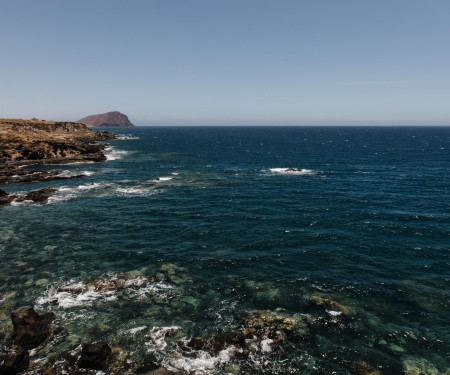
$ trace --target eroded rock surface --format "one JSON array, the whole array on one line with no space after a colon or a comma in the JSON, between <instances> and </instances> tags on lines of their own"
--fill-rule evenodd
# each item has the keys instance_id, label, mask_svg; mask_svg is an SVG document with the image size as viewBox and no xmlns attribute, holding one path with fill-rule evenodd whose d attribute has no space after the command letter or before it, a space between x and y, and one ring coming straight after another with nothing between
<instances>
[{"instance_id":1,"label":"eroded rock surface","mask_svg":"<svg viewBox=\"0 0 450 375\"><path fill-rule=\"evenodd\" d=\"M14 195L8 193L0 189L0 205L9 203L13 202L17 202L32 201L36 203L42 203L46 202L53 192L58 191L54 188L43 188L43 189L32 191L26 194L22 194Z\"/></svg>"},{"instance_id":2,"label":"eroded rock surface","mask_svg":"<svg viewBox=\"0 0 450 375\"><path fill-rule=\"evenodd\" d=\"M52 323L54 319L54 314L50 312L39 315L31 306L26 306L11 312L11 316L13 325L13 331L12 342L13 346L25 349L31 349L38 346L48 339L52 335L53 331Z\"/></svg>"},{"instance_id":3,"label":"eroded rock surface","mask_svg":"<svg viewBox=\"0 0 450 375\"><path fill-rule=\"evenodd\" d=\"M245 314L241 316L242 325L238 330L216 335L210 338L198 337L193 337L185 344L180 341L179 346L185 351L193 350L198 351L205 351L216 357L220 352L229 348L234 348L234 355L246 357L252 352L270 352L280 350L286 342L289 335L303 335L306 331L306 324L299 318L287 315L283 315L270 311L265 311L257 310Z\"/></svg>"},{"instance_id":4,"label":"eroded rock surface","mask_svg":"<svg viewBox=\"0 0 450 375\"><path fill-rule=\"evenodd\" d=\"M29 357L29 353L27 350L19 349L17 350L8 350L0 351L0 374L5 375L14 375L27 369L30 361Z\"/></svg>"},{"instance_id":5,"label":"eroded rock surface","mask_svg":"<svg viewBox=\"0 0 450 375\"><path fill-rule=\"evenodd\" d=\"M87 161L98 162L105 161L106 158L102 151L106 146L97 142L116 138L114 134L107 132L96 132L79 123L63 122L51 122L35 120L7 119L0 119L0 184L23 182L33 182L56 178L59 172L51 172L41 171L29 173L18 167L18 164L22 165L39 163L58 164Z\"/></svg>"},{"instance_id":6,"label":"eroded rock surface","mask_svg":"<svg viewBox=\"0 0 450 375\"><path fill-rule=\"evenodd\" d=\"M109 356L112 354L112 350L108 344L104 342L98 342L94 343L87 343L83 344L80 358L78 360L77 365L82 368L86 368L98 370L104 370L107 368Z\"/></svg>"},{"instance_id":7,"label":"eroded rock surface","mask_svg":"<svg viewBox=\"0 0 450 375\"><path fill-rule=\"evenodd\" d=\"M360 360L352 363L350 367L356 374L363 375L381 375L381 372L368 364L364 361Z\"/></svg>"}]
</instances>

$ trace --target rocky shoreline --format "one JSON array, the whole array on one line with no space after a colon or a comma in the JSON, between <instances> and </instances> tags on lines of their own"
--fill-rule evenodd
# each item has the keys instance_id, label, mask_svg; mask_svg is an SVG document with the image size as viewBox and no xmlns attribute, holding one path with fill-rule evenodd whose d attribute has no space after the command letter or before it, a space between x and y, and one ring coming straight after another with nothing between
<instances>
[{"instance_id":1,"label":"rocky shoreline","mask_svg":"<svg viewBox=\"0 0 450 375\"><path fill-rule=\"evenodd\" d=\"M66 374L98 374L99 369L104 374L112 374L176 375L204 373L186 371L171 367L163 358L152 351L147 351L146 358L136 361L133 352L129 352L121 346L118 340L104 341L90 341L84 340L73 343L60 352L49 355L44 362L36 357L37 353L45 353L46 348L70 334L60 318L52 310L38 314L32 306L24 306L11 311L12 332L6 334L6 345L0 348L0 374L45 374L49 375ZM252 358L272 353L272 358L282 356L291 345L300 345L309 337L312 321L305 314L291 314L283 309L274 310L254 310L236 313L236 324L228 330L219 330L216 334L208 335L184 337L179 326L173 326L164 328L158 327L138 327L139 330L147 330L147 338L161 347L170 346L177 349L180 357L201 361L206 358L223 358L227 357L247 362ZM85 293L126 293L127 288L134 286L143 288L154 285L161 281L160 274L144 274L136 275L130 271L115 275L61 286L55 292L75 296ZM361 359L357 359L347 364L351 374L358 375L382 375L379 370ZM317 296L311 296L311 305L324 313L328 307L333 306L345 316L349 312L347 307L333 300ZM247 373L243 367L238 373Z\"/></svg>"},{"instance_id":2,"label":"rocky shoreline","mask_svg":"<svg viewBox=\"0 0 450 375\"><path fill-rule=\"evenodd\" d=\"M93 131L82 123L43 121L35 119L31 120L13 119L0 119L0 184L9 184L48 181L82 177L82 175L70 176L62 176L60 171L49 171L39 170L27 171L23 167L39 164L62 164L78 162L101 162L107 160L102 151L107 146L97 142L115 139L115 134L105 131ZM29 193L23 196L12 196L0 189L0 204L6 204L15 201L32 200L36 202L43 202L51 193L48 188L33 194Z\"/></svg>"}]
</instances>

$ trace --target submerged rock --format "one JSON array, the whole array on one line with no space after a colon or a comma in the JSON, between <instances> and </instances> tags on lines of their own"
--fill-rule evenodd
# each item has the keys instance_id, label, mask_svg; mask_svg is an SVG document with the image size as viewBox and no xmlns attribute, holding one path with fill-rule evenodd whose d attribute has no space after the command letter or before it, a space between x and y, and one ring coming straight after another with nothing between
<instances>
[{"instance_id":1,"label":"submerged rock","mask_svg":"<svg viewBox=\"0 0 450 375\"><path fill-rule=\"evenodd\" d=\"M26 306L13 311L11 314L13 325L12 345L26 349L31 349L41 344L51 336L53 332L52 325L54 318L54 314L50 312L39 315L31 306Z\"/></svg>"},{"instance_id":2,"label":"submerged rock","mask_svg":"<svg viewBox=\"0 0 450 375\"><path fill-rule=\"evenodd\" d=\"M205 351L213 356L217 356L221 352L230 348L234 348L233 354L242 357L247 357L253 352L267 353L276 350L280 350L285 343L289 334L304 334L306 325L300 318L292 316L281 315L271 311L262 311L258 310L241 315L242 326L239 330L216 335L209 338L199 337L193 337L186 343L179 343L179 347L188 352L193 350L198 351Z\"/></svg>"},{"instance_id":3,"label":"submerged rock","mask_svg":"<svg viewBox=\"0 0 450 375\"><path fill-rule=\"evenodd\" d=\"M427 359L418 357L408 357L402 361L403 366L405 375L446 375L450 374L450 369L445 370L441 371L437 368L430 362Z\"/></svg>"},{"instance_id":4,"label":"submerged rock","mask_svg":"<svg viewBox=\"0 0 450 375\"><path fill-rule=\"evenodd\" d=\"M353 372L360 375L381 375L381 372L368 364L364 361L360 360L351 363L350 367Z\"/></svg>"},{"instance_id":5,"label":"submerged rock","mask_svg":"<svg viewBox=\"0 0 450 375\"><path fill-rule=\"evenodd\" d=\"M29 352L26 350L21 349L17 350L7 350L3 352L0 352L0 374L5 375L14 375L27 369L30 361L29 356Z\"/></svg>"},{"instance_id":6,"label":"submerged rock","mask_svg":"<svg viewBox=\"0 0 450 375\"><path fill-rule=\"evenodd\" d=\"M213 355L217 355L221 351L231 346L242 349L245 349L247 345L246 339L251 339L253 336L247 332L239 332L234 331L214 336L208 339L201 337L194 337L189 341L187 345L195 350L200 350L205 351Z\"/></svg>"},{"instance_id":7,"label":"submerged rock","mask_svg":"<svg viewBox=\"0 0 450 375\"><path fill-rule=\"evenodd\" d=\"M192 283L193 281L191 277L190 277L188 273L188 269L177 265L172 263L166 263L166 264L161 265L160 270L164 272L169 279L171 281L175 283L175 284Z\"/></svg>"},{"instance_id":8,"label":"submerged rock","mask_svg":"<svg viewBox=\"0 0 450 375\"><path fill-rule=\"evenodd\" d=\"M272 329L295 333L303 334L306 333L306 324L298 314L294 315L288 315L266 310L256 310L251 312L241 315L241 319L246 326L250 328L263 329Z\"/></svg>"},{"instance_id":9,"label":"submerged rock","mask_svg":"<svg viewBox=\"0 0 450 375\"><path fill-rule=\"evenodd\" d=\"M108 344L104 342L98 342L94 343L87 343L83 344L82 351L77 363L78 367L85 368L100 370L106 370L108 362L107 364L108 359L112 352L112 350Z\"/></svg>"},{"instance_id":10,"label":"submerged rock","mask_svg":"<svg viewBox=\"0 0 450 375\"><path fill-rule=\"evenodd\" d=\"M320 296L314 295L310 298L314 304L318 306L322 306L337 310L347 315L348 313L348 308L345 306L331 299L322 297Z\"/></svg>"}]
</instances>

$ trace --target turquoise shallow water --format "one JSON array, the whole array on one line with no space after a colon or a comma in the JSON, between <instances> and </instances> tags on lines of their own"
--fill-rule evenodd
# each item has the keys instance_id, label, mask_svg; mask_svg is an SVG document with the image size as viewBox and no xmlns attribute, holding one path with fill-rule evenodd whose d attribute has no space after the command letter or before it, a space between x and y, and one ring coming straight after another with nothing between
<instances>
[{"instance_id":1,"label":"turquoise shallow water","mask_svg":"<svg viewBox=\"0 0 450 375\"><path fill-rule=\"evenodd\" d=\"M35 369L43 361L56 361L82 341L105 340L120 348L130 363L144 363L150 356L165 366L197 374L289 374L350 374L353 362L361 359L384 374L444 374L450 372L450 311L449 307L450 219L450 128L416 128L196 127L139 127L114 130L121 138L110 142L107 162L99 164L76 164L62 166L66 174L86 173L84 178L44 183L0 186L11 192L32 190L50 185L60 188L47 204L24 204L0 207L0 305L1 341L7 343L10 311L25 304L35 306L38 311L54 311L63 328L46 347L33 356ZM294 323L295 328L287 332L280 349L263 340L255 342L249 355L243 356L230 349L215 355L201 350L188 354L180 343L196 336L208 337L244 329L242 315L256 311L278 315ZM125 277L127 284L119 290L87 290L80 294L65 292L60 288L101 278L105 281ZM157 282L146 282L141 275L157 274ZM285 171L291 167L302 171Z\"/></svg>"}]
</instances>

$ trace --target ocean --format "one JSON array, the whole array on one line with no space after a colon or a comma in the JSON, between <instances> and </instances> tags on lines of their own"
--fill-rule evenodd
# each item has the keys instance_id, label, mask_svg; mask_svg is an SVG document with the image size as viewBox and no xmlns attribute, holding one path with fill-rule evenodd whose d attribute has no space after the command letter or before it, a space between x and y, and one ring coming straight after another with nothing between
<instances>
[{"instance_id":1,"label":"ocean","mask_svg":"<svg viewBox=\"0 0 450 375\"><path fill-rule=\"evenodd\" d=\"M28 304L39 312L54 311L60 328L45 346L32 352L30 374L36 373L45 362L63 367L65 354L84 342L107 341L119 358L107 373L134 374L137 367L151 361L167 368L193 374L363 374L363 368L381 374L450 374L450 127L139 127L113 130L119 137L106 148L108 162L43 167L49 170L64 169L65 176L84 174L83 178L27 184L0 186L9 192L23 192L51 186L59 189L46 204L17 203L0 208L0 344L6 345L11 329L9 311ZM234 332L238 340L227 339Z\"/></svg>"}]
</instances>

